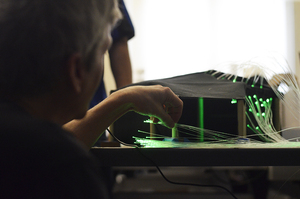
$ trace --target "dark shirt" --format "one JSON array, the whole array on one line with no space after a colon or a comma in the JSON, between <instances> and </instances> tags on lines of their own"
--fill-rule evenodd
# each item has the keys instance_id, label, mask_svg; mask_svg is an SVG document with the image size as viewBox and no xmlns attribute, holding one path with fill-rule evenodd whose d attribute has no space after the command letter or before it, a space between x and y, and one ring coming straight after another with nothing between
<instances>
[{"instance_id":1,"label":"dark shirt","mask_svg":"<svg viewBox=\"0 0 300 199\"><path fill-rule=\"evenodd\" d=\"M0 102L0 198L106 198L106 190L99 173L96 160L81 144L72 134L62 129L59 125L35 118L18 106L12 103L6 102Z\"/></svg>"},{"instance_id":2,"label":"dark shirt","mask_svg":"<svg viewBox=\"0 0 300 199\"><path fill-rule=\"evenodd\" d=\"M127 37L128 40L134 37L135 33L133 25L130 17L124 2L123 0L119 0L119 8L123 16L122 20L120 21L111 33L113 40L114 43L117 42L124 37Z\"/></svg>"}]
</instances>

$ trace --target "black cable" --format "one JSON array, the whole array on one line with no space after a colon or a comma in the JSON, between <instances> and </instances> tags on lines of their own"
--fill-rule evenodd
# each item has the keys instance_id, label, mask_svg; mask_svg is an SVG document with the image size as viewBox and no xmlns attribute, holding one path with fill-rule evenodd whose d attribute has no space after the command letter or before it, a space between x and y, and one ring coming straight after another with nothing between
<instances>
[{"instance_id":1,"label":"black cable","mask_svg":"<svg viewBox=\"0 0 300 199\"><path fill-rule=\"evenodd\" d=\"M122 141L115 137L117 136L113 135L113 133L110 133L112 132L108 129L106 129L112 137L116 140L121 144L123 144L123 145L132 147L139 148L139 146L134 144L129 144Z\"/></svg>"},{"instance_id":2,"label":"black cable","mask_svg":"<svg viewBox=\"0 0 300 199\"><path fill-rule=\"evenodd\" d=\"M152 162L152 163L157 169L163 178L168 182L172 184L179 185L190 186L207 187L211 187L220 188L228 192L233 198L237 199L237 198L231 191L226 188L222 186L216 185L204 185L191 183L187 183L175 182L168 179L163 173L157 164L151 159L144 154L143 154L141 150L138 149L140 148L137 148L138 150L141 154L142 155L147 159Z\"/></svg>"},{"instance_id":3,"label":"black cable","mask_svg":"<svg viewBox=\"0 0 300 199\"><path fill-rule=\"evenodd\" d=\"M230 194L234 199L237 199L237 197L229 190L225 187L217 185L204 185L191 183L187 183L175 182L168 179L163 173L159 167L152 159L148 157L145 154L144 155L140 149L139 151L140 147L138 145L125 143L120 140L114 136L108 128L107 130L112 137L120 143L126 146L128 146L135 147L140 154L151 162L157 169L163 178L169 183L177 185L188 186L206 187L210 187L219 188L224 190Z\"/></svg>"}]
</instances>

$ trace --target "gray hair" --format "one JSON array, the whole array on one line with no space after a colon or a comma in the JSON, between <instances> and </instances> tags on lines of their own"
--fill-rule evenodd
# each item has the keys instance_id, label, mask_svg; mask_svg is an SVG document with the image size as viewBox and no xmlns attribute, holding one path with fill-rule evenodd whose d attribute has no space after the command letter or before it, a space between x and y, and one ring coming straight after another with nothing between
<instances>
[{"instance_id":1,"label":"gray hair","mask_svg":"<svg viewBox=\"0 0 300 199\"><path fill-rule=\"evenodd\" d=\"M84 62L88 65L92 62L95 56L95 49L103 43L104 32L109 24L114 24L120 15L116 1L112 0L0 0L0 98L6 97L17 98L24 96L30 96L39 95L52 89L58 81L62 72L64 64L71 55L78 52L83 56Z\"/></svg>"}]
</instances>

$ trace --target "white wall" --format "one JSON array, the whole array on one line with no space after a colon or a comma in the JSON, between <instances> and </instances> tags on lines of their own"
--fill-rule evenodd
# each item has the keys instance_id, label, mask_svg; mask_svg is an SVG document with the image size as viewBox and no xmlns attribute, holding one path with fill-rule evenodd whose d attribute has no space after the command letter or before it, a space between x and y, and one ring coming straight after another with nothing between
<instances>
[{"instance_id":1,"label":"white wall","mask_svg":"<svg viewBox=\"0 0 300 199\"><path fill-rule=\"evenodd\" d=\"M269 51L275 51L284 56L292 67L295 67L293 16L293 2L282 0L125 0L128 9L135 27L136 35L129 43L133 68L135 72L145 71L143 75L134 73L134 80L139 81L145 79L151 79L162 78L194 72L204 71L210 69L214 69L218 64L230 61L237 61L251 58Z\"/></svg>"},{"instance_id":2,"label":"white wall","mask_svg":"<svg viewBox=\"0 0 300 199\"><path fill-rule=\"evenodd\" d=\"M299 78L300 76L300 66L299 62L300 56L300 1L296 1L294 4L294 15L295 33L295 53L294 51L296 67L296 72Z\"/></svg>"}]
</instances>

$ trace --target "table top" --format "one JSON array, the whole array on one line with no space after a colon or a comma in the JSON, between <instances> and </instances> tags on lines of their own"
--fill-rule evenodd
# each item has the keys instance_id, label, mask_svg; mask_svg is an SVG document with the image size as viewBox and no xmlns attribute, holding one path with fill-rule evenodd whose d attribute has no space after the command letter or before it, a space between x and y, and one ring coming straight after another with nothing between
<instances>
[{"instance_id":1,"label":"table top","mask_svg":"<svg viewBox=\"0 0 300 199\"><path fill-rule=\"evenodd\" d=\"M90 150L95 156L99 158L101 166L155 166L155 164L158 166L300 166L300 160L299 156L300 152L300 148L144 148L122 147L94 147Z\"/></svg>"}]
</instances>

